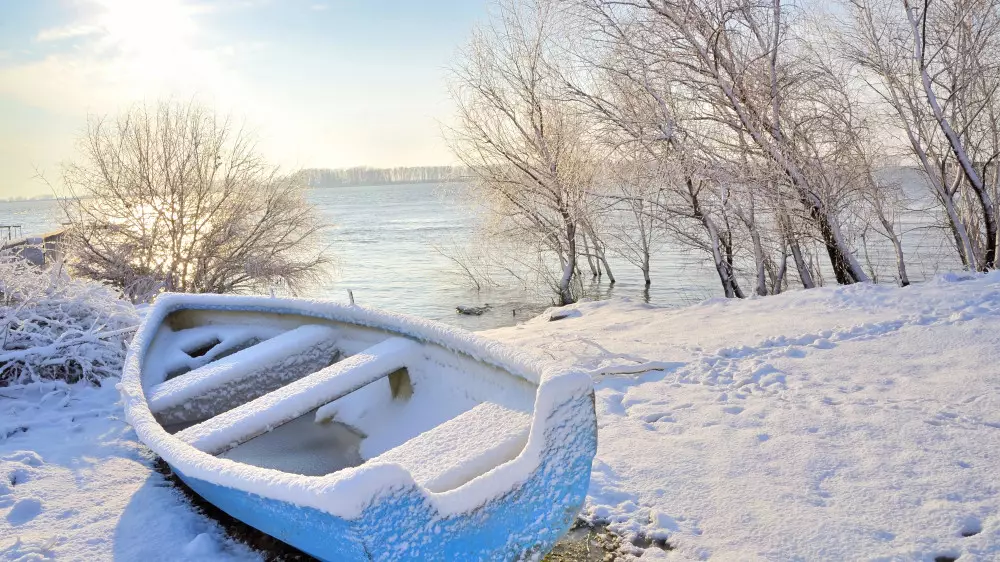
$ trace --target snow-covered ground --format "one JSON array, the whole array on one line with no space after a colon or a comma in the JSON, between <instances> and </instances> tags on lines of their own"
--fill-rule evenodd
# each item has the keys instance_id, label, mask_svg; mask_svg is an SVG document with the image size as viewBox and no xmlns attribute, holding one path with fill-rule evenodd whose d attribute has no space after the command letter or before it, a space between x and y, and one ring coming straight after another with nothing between
<instances>
[{"instance_id":1,"label":"snow-covered ground","mask_svg":"<svg viewBox=\"0 0 1000 562\"><path fill-rule=\"evenodd\" d=\"M624 301L579 304L564 319L549 323L547 314L521 326L490 331L487 335L535 350L557 363L582 365L594 372L600 433L586 517L607 522L624 537L666 538L675 550L648 549L641 558L736 560L980 560L1000 559L1000 273L968 279L952 276L902 290L878 285L826 288L742 302L717 300L675 311ZM117 392L111 382L100 388L50 384L0 389L0 560L252 560L257 555L226 538L215 524L191 512L182 496L151 468L152 460L122 418Z\"/></svg>"},{"instance_id":2,"label":"snow-covered ground","mask_svg":"<svg viewBox=\"0 0 1000 562\"><path fill-rule=\"evenodd\" d=\"M193 512L185 498L152 468L153 455L136 441L134 432L124 421L118 392L113 381L102 387L67 386L60 384L36 384L23 389L0 389L0 560L33 561L49 559L83 561L254 560L260 558L247 548L227 539L215 523Z\"/></svg>"},{"instance_id":3,"label":"snow-covered ground","mask_svg":"<svg viewBox=\"0 0 1000 562\"><path fill-rule=\"evenodd\" d=\"M675 550L669 554L647 551L647 555L681 559L744 560L933 560L939 556L975 560L1000 560L1000 274L964 281L951 277L904 289L875 286L827 288L744 302L717 300L672 312L637 303L603 302L575 305L581 315L550 323L544 318L489 334L514 344L535 347L559 363L574 363L594 370L600 440L587 507L589 517L609 520L617 532L667 538ZM632 374L612 373L641 370L643 364L663 369Z\"/></svg>"}]
</instances>

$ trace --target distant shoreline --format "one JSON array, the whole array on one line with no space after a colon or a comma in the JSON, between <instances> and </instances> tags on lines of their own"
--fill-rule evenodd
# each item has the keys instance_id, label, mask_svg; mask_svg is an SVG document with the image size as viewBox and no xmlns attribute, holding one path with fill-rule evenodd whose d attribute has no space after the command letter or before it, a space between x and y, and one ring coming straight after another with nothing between
<instances>
[{"instance_id":1,"label":"distant shoreline","mask_svg":"<svg viewBox=\"0 0 1000 562\"><path fill-rule=\"evenodd\" d=\"M471 178L457 178L459 179L415 181L373 182L330 185L315 185L307 184L306 187L310 189L330 189L360 187L398 186L409 185L446 184L467 183L471 181ZM0 198L0 203L32 203L41 202L58 201L60 198L53 196L38 196L36 197L18 197Z\"/></svg>"},{"instance_id":2,"label":"distant shoreline","mask_svg":"<svg viewBox=\"0 0 1000 562\"><path fill-rule=\"evenodd\" d=\"M44 196L24 197L16 197L0 198L0 203L34 202L53 201L57 200L59 198L49 195Z\"/></svg>"},{"instance_id":3,"label":"distant shoreline","mask_svg":"<svg viewBox=\"0 0 1000 562\"><path fill-rule=\"evenodd\" d=\"M317 185L307 184L308 187L314 189L331 189L353 187L372 187L387 186L410 185L445 184L462 183L468 183L473 178L457 178L459 179L437 180L413 181L366 182L358 183L327 185Z\"/></svg>"}]
</instances>

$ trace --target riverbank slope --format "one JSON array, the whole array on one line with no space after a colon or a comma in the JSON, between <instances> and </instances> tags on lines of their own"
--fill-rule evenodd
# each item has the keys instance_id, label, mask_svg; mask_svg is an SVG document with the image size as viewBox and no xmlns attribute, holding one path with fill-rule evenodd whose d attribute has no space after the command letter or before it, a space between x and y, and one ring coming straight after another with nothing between
<instances>
[{"instance_id":1,"label":"riverbank slope","mask_svg":"<svg viewBox=\"0 0 1000 562\"><path fill-rule=\"evenodd\" d=\"M647 559L777 560L982 560L1000 558L1000 364L1000 274L944 277L903 289L881 286L830 287L747 301L712 300L685 309L664 309L626 300L584 303L559 310L562 320L550 321L551 311L523 325L484 332L489 336L536 351L553 362L587 368L594 376L599 420L599 449L584 517L623 536L626 554ZM113 380L100 387L48 383L0 389L0 560L255 560L260 556L225 536L216 523L194 512L187 500L154 469L154 460L124 421Z\"/></svg>"}]
</instances>

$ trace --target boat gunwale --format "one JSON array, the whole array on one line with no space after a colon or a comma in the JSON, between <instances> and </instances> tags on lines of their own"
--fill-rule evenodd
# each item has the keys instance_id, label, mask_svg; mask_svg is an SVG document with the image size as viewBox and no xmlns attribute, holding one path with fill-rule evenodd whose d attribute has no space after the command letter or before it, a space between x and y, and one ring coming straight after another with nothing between
<instances>
[{"instance_id":1,"label":"boat gunwale","mask_svg":"<svg viewBox=\"0 0 1000 562\"><path fill-rule=\"evenodd\" d=\"M128 351L120 388L125 406L126 419L134 428L139 439L174 468L187 476L245 492L320 510L345 519L356 519L379 494L390 488L415 488L441 517L471 512L481 505L505 494L536 472L542 464L545 447L545 429L557 421L550 418L556 406L585 394L593 395L592 379L585 371L555 367L542 358L484 337L433 321L361 306L309 299L289 299L258 296L166 294L160 295L144 319ZM537 385L528 440L518 456L452 490L433 492L416 483L408 470L395 463L370 462L322 476L308 476L244 464L205 453L169 434L154 418L145 397L142 368L146 354L160 327L170 315L181 310L192 310L284 314L292 314L382 331L420 341L466 357ZM596 427L578 429L597 432Z\"/></svg>"}]
</instances>

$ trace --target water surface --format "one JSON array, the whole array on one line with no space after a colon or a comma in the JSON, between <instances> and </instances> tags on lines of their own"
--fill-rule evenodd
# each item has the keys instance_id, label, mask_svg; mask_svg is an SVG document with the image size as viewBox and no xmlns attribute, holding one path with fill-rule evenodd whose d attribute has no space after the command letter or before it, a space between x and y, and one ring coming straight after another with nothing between
<instances>
[{"instance_id":1,"label":"water surface","mask_svg":"<svg viewBox=\"0 0 1000 562\"><path fill-rule=\"evenodd\" d=\"M439 250L471 238L477 215L461 192L468 188L462 185L411 184L405 185L348 187L309 190L307 197L318 209L326 226L323 236L325 247L337 264L330 279L308 290L307 296L346 302L351 289L357 303L420 316L475 330L514 324L534 316L552 303L545 288L508 287L476 291ZM627 297L667 306L682 306L721 294L718 279L707 254L667 246L655 255L651 265L653 285L646 291L639 269L622 259L608 255L618 282L613 288L605 282L588 284L589 298ZM912 281L958 266L942 230L932 227L935 218L928 213L914 210L901 217L910 276ZM28 201L24 202L0 202L0 223L22 223L25 235L39 234L59 227L62 218L57 201ZM869 252L858 254L862 262L870 262L883 281L892 282L896 267L890 245L873 233L869 237ZM482 305L489 302L494 308L480 317L456 314L457 305ZM748 294L753 289L745 280L743 287ZM832 274L826 273L827 282L832 282ZM816 243L813 252L822 252Z\"/></svg>"}]
</instances>

